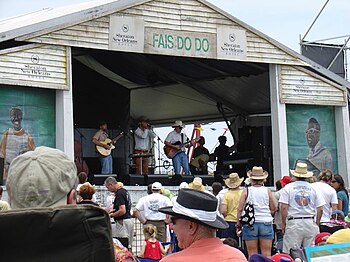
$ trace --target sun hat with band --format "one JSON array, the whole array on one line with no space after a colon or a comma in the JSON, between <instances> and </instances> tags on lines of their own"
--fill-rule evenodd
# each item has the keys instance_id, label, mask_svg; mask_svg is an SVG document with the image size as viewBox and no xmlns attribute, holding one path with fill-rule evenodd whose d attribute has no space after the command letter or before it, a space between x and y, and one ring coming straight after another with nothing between
<instances>
[{"instance_id":1,"label":"sun hat with band","mask_svg":"<svg viewBox=\"0 0 350 262\"><path fill-rule=\"evenodd\" d=\"M240 186L244 179L245 178L240 178L238 174L236 173L231 173L227 179L225 179L225 183L228 188L232 188L232 189L236 188Z\"/></svg>"},{"instance_id":2,"label":"sun hat with band","mask_svg":"<svg viewBox=\"0 0 350 262\"><path fill-rule=\"evenodd\" d=\"M262 167L259 166L255 166L251 169L253 170L248 171L247 174L249 178L255 180L259 180L266 179L268 177L268 173L265 171L264 171Z\"/></svg>"},{"instance_id":3,"label":"sun hat with band","mask_svg":"<svg viewBox=\"0 0 350 262\"><path fill-rule=\"evenodd\" d=\"M178 127L184 128L185 126L182 121L178 120L176 120L174 124L172 126L173 128Z\"/></svg>"},{"instance_id":4,"label":"sun hat with band","mask_svg":"<svg viewBox=\"0 0 350 262\"><path fill-rule=\"evenodd\" d=\"M290 170L291 174L296 177L303 178L308 178L312 176L313 176L313 172L311 172L307 171L307 164L305 163L297 163L295 170Z\"/></svg>"},{"instance_id":5,"label":"sun hat with band","mask_svg":"<svg viewBox=\"0 0 350 262\"><path fill-rule=\"evenodd\" d=\"M197 190L200 191L205 191L205 188L203 184L202 183L202 179L199 177L195 177L193 180L193 182L189 183L188 187L191 189Z\"/></svg>"},{"instance_id":6,"label":"sun hat with band","mask_svg":"<svg viewBox=\"0 0 350 262\"><path fill-rule=\"evenodd\" d=\"M160 208L158 212L164 213L169 215L187 220L193 221L200 224L216 229L226 229L229 227L226 221L222 218L217 215L217 207L218 201L216 197L210 194L200 191L189 189L181 189L176 200L176 201L172 207L168 207Z\"/></svg>"},{"instance_id":7,"label":"sun hat with band","mask_svg":"<svg viewBox=\"0 0 350 262\"><path fill-rule=\"evenodd\" d=\"M6 186L8 191L10 202L12 208L50 207L55 207L67 204L67 194L74 188L76 188L77 174L75 163L69 159L67 155L60 150L42 146L37 148L33 151L29 151L15 158L11 163Z\"/></svg>"}]
</instances>

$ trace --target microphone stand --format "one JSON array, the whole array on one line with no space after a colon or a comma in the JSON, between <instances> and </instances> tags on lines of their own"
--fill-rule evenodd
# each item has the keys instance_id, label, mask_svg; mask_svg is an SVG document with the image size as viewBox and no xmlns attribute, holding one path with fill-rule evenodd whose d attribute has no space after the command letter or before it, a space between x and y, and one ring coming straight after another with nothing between
<instances>
[{"instance_id":1,"label":"microphone stand","mask_svg":"<svg viewBox=\"0 0 350 262\"><path fill-rule=\"evenodd\" d=\"M160 142L162 142L163 143L161 139L158 135L158 133L157 135L153 129L153 133L156 135L157 139L158 155L158 173L160 176L161 172L161 159L160 146Z\"/></svg>"}]
</instances>

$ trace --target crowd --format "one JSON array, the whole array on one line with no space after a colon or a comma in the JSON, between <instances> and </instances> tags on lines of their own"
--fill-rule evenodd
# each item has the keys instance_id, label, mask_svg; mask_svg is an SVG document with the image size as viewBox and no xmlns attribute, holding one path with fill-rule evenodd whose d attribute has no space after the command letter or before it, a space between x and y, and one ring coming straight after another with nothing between
<instances>
[{"instance_id":1,"label":"crowd","mask_svg":"<svg viewBox=\"0 0 350 262\"><path fill-rule=\"evenodd\" d=\"M349 196L342 177L334 174L329 170L324 170L315 181L312 177L314 173L307 171L307 165L299 162L289 176L285 176L276 182L276 192L263 185L269 174L260 167L254 167L247 174L248 178L242 187L244 178L233 172L224 181L224 185L216 182L212 185L212 193L203 184L201 178L197 177L189 184L182 182L176 197L159 182L151 184L147 195L139 199L133 209L130 195L127 189L113 177L108 177L103 184L113 195L106 207L100 207L96 200L95 187L86 181L86 174L76 175L76 166L62 151L45 147L38 147L33 151L27 152L14 159L9 170L6 186L9 198L9 204L1 200L2 188L0 192L0 212L10 209L46 207L54 208L59 206L75 204L103 209L110 219L104 226L104 230L110 230L110 238L114 237L116 261L125 261L237 261L294 261L295 255L302 248L319 245L350 242ZM139 254L132 254L135 217L143 226L144 240Z\"/></svg>"}]
</instances>

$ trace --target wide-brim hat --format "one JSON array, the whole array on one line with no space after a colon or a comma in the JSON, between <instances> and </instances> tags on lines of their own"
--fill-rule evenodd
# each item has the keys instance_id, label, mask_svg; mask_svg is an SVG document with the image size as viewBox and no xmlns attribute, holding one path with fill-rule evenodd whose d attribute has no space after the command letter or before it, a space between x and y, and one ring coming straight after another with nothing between
<instances>
[{"instance_id":1,"label":"wide-brim hat","mask_svg":"<svg viewBox=\"0 0 350 262\"><path fill-rule=\"evenodd\" d=\"M165 207L159 209L159 212L167 214L172 216L181 218L195 222L212 228L219 229L226 229L229 227L226 221L222 218L217 215L217 207L218 201L215 196L205 192L189 189L181 189L175 202L173 206Z\"/></svg>"},{"instance_id":2,"label":"wide-brim hat","mask_svg":"<svg viewBox=\"0 0 350 262\"><path fill-rule=\"evenodd\" d=\"M240 178L238 174L236 173L231 173L227 179L225 179L225 183L228 188L234 188L232 189L239 187L243 181L244 179L245 178Z\"/></svg>"},{"instance_id":3,"label":"wide-brim hat","mask_svg":"<svg viewBox=\"0 0 350 262\"><path fill-rule=\"evenodd\" d=\"M173 128L178 127L184 128L186 126L181 122L183 121L178 120L176 121L175 122L172 126Z\"/></svg>"},{"instance_id":4,"label":"wide-brim hat","mask_svg":"<svg viewBox=\"0 0 350 262\"><path fill-rule=\"evenodd\" d=\"M268 172L263 170L263 168L259 166L254 166L252 169L247 172L247 174L250 178L251 179L258 180L262 180L267 178L268 176Z\"/></svg>"},{"instance_id":5,"label":"wide-brim hat","mask_svg":"<svg viewBox=\"0 0 350 262\"><path fill-rule=\"evenodd\" d=\"M203 184L202 183L202 179L199 177L195 177L193 180L193 182L189 183L188 188L200 191L205 191L205 188Z\"/></svg>"},{"instance_id":6,"label":"wide-brim hat","mask_svg":"<svg viewBox=\"0 0 350 262\"><path fill-rule=\"evenodd\" d=\"M291 174L296 177L303 178L308 178L312 176L313 176L313 172L309 171L307 171L307 164L305 163L297 163L295 170L290 170Z\"/></svg>"}]
</instances>

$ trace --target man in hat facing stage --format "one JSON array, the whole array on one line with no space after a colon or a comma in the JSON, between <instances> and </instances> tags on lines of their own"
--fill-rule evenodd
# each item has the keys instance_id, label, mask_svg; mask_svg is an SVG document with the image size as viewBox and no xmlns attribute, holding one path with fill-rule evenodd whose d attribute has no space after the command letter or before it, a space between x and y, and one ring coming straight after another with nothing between
<instances>
[{"instance_id":1,"label":"man in hat facing stage","mask_svg":"<svg viewBox=\"0 0 350 262\"><path fill-rule=\"evenodd\" d=\"M239 250L223 244L220 239L215 237L217 229L227 229L228 225L223 218L219 217L216 212L218 202L215 196L200 191L189 189L180 189L178 197L173 207L160 208L159 211L164 213L170 215L174 230L178 240L178 244L183 250L166 257L161 260L165 262L180 261L200 262L205 261L247 261L245 257Z\"/></svg>"},{"instance_id":2,"label":"man in hat facing stage","mask_svg":"<svg viewBox=\"0 0 350 262\"><path fill-rule=\"evenodd\" d=\"M281 192L279 203L281 203L282 229L284 233L283 244L283 253L289 253L290 248L303 246L304 247L312 246L314 241L315 236L319 233L319 226L325 202L322 195L318 194L314 188L305 180L313 175L313 173L307 171L307 164L303 163L297 163L295 170L291 170L291 174L295 177L296 181L292 183L287 184Z\"/></svg>"},{"instance_id":3,"label":"man in hat facing stage","mask_svg":"<svg viewBox=\"0 0 350 262\"><path fill-rule=\"evenodd\" d=\"M134 135L135 141L135 148L134 152L136 169L136 174L141 174L145 176L149 175L148 174L148 155L150 152L153 140L156 136L151 128L150 124L149 124L147 119L145 116L141 116L138 123L138 127L135 131L135 137Z\"/></svg>"},{"instance_id":4,"label":"man in hat facing stage","mask_svg":"<svg viewBox=\"0 0 350 262\"><path fill-rule=\"evenodd\" d=\"M182 133L182 129L186 126L182 123L182 121L177 120L173 125L174 130L173 131L169 133L164 142L166 146L167 147L171 148L174 153L170 158L172 158L173 165L174 169L174 172L176 175L181 174L181 167L183 168L185 175L189 175L190 174L188 158L185 152L186 148L191 147L192 145L189 141L189 140L185 133Z\"/></svg>"}]
</instances>

